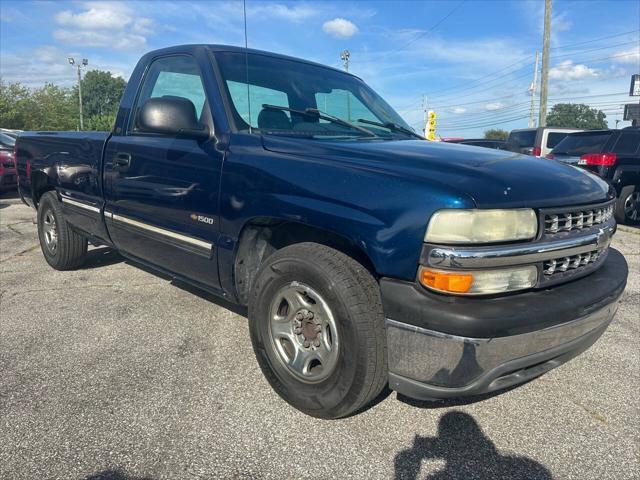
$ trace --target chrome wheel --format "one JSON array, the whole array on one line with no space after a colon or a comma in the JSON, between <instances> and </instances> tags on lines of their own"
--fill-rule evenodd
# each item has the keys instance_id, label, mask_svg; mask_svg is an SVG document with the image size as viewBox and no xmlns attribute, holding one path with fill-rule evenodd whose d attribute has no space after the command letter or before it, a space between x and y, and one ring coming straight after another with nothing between
<instances>
[{"instance_id":1,"label":"chrome wheel","mask_svg":"<svg viewBox=\"0 0 640 480\"><path fill-rule=\"evenodd\" d=\"M624 206L624 210L626 217L634 221L638 221L640 218L640 191L634 191L625 199Z\"/></svg>"},{"instance_id":2,"label":"chrome wheel","mask_svg":"<svg viewBox=\"0 0 640 480\"><path fill-rule=\"evenodd\" d=\"M43 232L44 236L45 244L47 248L51 254L55 254L57 250L58 242L58 236L57 225L55 217L51 210L47 210L44 214L43 219Z\"/></svg>"},{"instance_id":3,"label":"chrome wheel","mask_svg":"<svg viewBox=\"0 0 640 480\"><path fill-rule=\"evenodd\" d=\"M337 364L339 349L338 331L332 311L322 297L310 287L298 282L292 282L279 290L271 303L270 310L269 333L276 355L282 364L297 378L307 383L317 383L327 378L334 370Z\"/></svg>"}]
</instances>

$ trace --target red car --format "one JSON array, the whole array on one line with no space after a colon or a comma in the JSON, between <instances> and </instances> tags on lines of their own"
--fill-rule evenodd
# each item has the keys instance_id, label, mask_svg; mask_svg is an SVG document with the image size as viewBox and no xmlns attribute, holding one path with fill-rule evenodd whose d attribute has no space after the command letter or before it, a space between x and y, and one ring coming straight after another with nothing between
<instances>
[{"instance_id":1,"label":"red car","mask_svg":"<svg viewBox=\"0 0 640 480\"><path fill-rule=\"evenodd\" d=\"M5 133L0 133L0 191L16 188L17 182L17 177L16 166L13 149L15 144L15 138Z\"/></svg>"}]
</instances>

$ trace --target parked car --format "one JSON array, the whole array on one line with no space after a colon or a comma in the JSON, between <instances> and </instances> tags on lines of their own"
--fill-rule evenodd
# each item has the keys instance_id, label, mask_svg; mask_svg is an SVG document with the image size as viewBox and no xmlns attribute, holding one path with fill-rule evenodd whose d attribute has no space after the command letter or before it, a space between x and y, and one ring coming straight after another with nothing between
<instances>
[{"instance_id":1,"label":"parked car","mask_svg":"<svg viewBox=\"0 0 640 480\"><path fill-rule=\"evenodd\" d=\"M549 127L539 127L537 128L532 128L512 130L507 139L507 149L511 151L539 157L543 157L549 153L560 141L570 133L583 131L580 129L576 129Z\"/></svg>"},{"instance_id":2,"label":"parked car","mask_svg":"<svg viewBox=\"0 0 640 480\"><path fill-rule=\"evenodd\" d=\"M561 162L580 166L606 179L615 187L617 198L615 209L616 220L621 223L636 224L640 223L640 128L626 128L618 130L596 130L570 134L557 145L547 157Z\"/></svg>"},{"instance_id":3,"label":"parked car","mask_svg":"<svg viewBox=\"0 0 640 480\"><path fill-rule=\"evenodd\" d=\"M444 140L449 143L454 143L466 145L476 146L495 149L506 150L507 146L506 141L493 139L457 139L453 140Z\"/></svg>"},{"instance_id":4,"label":"parked car","mask_svg":"<svg viewBox=\"0 0 640 480\"><path fill-rule=\"evenodd\" d=\"M293 406L310 415L329 419L349 415L371 402L386 386L417 399L449 398L495 391L529 381L574 357L594 343L611 323L628 276L624 257L608 245L617 227L613 218L614 190L602 179L557 162L505 152L425 141L380 97L359 78L337 69L281 55L227 46L193 45L168 48L145 54L134 69L123 96L113 132L27 132L17 142L19 188L23 200L37 209L38 235L45 260L57 270L80 268L90 243L110 246L130 259L248 308L249 328L257 361L274 390ZM135 302L134 291L116 301ZM581 224L571 221L588 211ZM74 291L68 301L82 301Z\"/></svg>"},{"instance_id":5,"label":"parked car","mask_svg":"<svg viewBox=\"0 0 640 480\"><path fill-rule=\"evenodd\" d=\"M17 178L14 154L15 137L8 134L0 132L0 191L16 188Z\"/></svg>"}]
</instances>

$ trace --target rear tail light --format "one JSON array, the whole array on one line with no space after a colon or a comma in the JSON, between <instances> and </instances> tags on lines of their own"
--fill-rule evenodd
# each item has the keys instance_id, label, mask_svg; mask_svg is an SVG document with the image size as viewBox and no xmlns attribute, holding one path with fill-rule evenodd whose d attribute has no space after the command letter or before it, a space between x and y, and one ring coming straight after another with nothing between
<instances>
[{"instance_id":1,"label":"rear tail light","mask_svg":"<svg viewBox=\"0 0 640 480\"><path fill-rule=\"evenodd\" d=\"M581 156L578 165L601 166L612 166L616 163L617 157L615 153L589 153Z\"/></svg>"},{"instance_id":2,"label":"rear tail light","mask_svg":"<svg viewBox=\"0 0 640 480\"><path fill-rule=\"evenodd\" d=\"M532 150L532 155L537 157L541 156L541 147L534 146Z\"/></svg>"},{"instance_id":3,"label":"rear tail light","mask_svg":"<svg viewBox=\"0 0 640 480\"><path fill-rule=\"evenodd\" d=\"M546 155L545 154L545 158L553 160L555 159L555 155L551 153L550 153Z\"/></svg>"}]
</instances>

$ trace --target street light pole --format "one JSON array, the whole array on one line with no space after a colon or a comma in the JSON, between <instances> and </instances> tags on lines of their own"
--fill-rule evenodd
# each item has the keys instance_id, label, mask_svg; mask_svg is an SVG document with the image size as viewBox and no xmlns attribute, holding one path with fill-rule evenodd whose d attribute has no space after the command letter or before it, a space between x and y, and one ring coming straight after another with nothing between
<instances>
[{"instance_id":1,"label":"street light pole","mask_svg":"<svg viewBox=\"0 0 640 480\"><path fill-rule=\"evenodd\" d=\"M83 105L82 98L81 75L81 68L88 65L88 59L84 59L80 62L76 62L76 60L72 57L68 57L68 61L70 65L74 66L75 65L77 69L78 94L79 108L79 129L82 130L84 129L83 120Z\"/></svg>"},{"instance_id":2,"label":"street light pole","mask_svg":"<svg viewBox=\"0 0 640 480\"><path fill-rule=\"evenodd\" d=\"M348 50L344 50L341 54L341 59L343 60L344 64L344 68L347 73L349 70L349 61L350 53ZM350 94L348 90L347 93L347 118L350 122L351 117L350 98Z\"/></svg>"}]
</instances>

